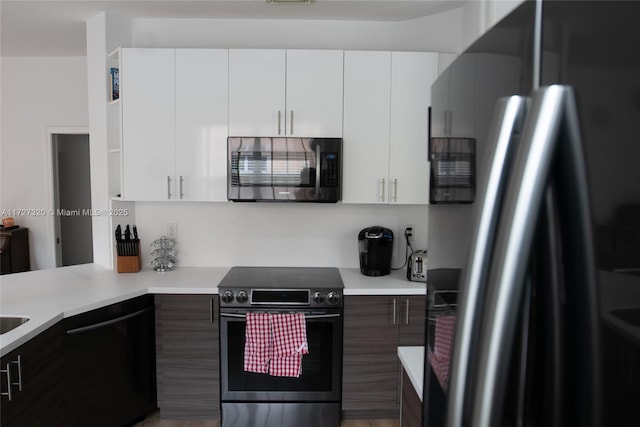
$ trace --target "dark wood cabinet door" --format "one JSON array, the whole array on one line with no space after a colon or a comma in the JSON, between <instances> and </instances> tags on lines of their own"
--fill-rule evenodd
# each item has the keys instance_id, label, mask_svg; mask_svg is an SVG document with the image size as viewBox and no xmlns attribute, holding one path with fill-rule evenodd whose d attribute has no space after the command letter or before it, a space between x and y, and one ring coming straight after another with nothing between
<instances>
[{"instance_id":1,"label":"dark wood cabinet door","mask_svg":"<svg viewBox=\"0 0 640 427\"><path fill-rule=\"evenodd\" d=\"M218 295L156 295L156 355L158 398L161 418L195 419L220 419L219 367L219 327L217 314L218 308Z\"/></svg>"},{"instance_id":2,"label":"dark wood cabinet door","mask_svg":"<svg viewBox=\"0 0 640 427\"><path fill-rule=\"evenodd\" d=\"M11 379L13 383L21 382L22 390L20 391L17 385L12 386L12 399L10 402L7 396L1 396L1 406L0 425L5 426L62 426L67 424L64 396L64 374L63 341L62 327L55 325L8 354L1 359L2 370L6 369L8 364L11 371ZM2 373L2 393L7 392L6 374ZM20 356L20 374L17 362Z\"/></svg>"},{"instance_id":3,"label":"dark wood cabinet door","mask_svg":"<svg viewBox=\"0 0 640 427\"><path fill-rule=\"evenodd\" d=\"M426 296L422 295L414 296L399 296L401 310L400 311L399 328L400 328L398 346L424 346L425 342L426 308Z\"/></svg>"},{"instance_id":4,"label":"dark wood cabinet door","mask_svg":"<svg viewBox=\"0 0 640 427\"><path fill-rule=\"evenodd\" d=\"M342 408L344 418L373 417L397 418L399 409L397 344L398 340L398 319L399 303L396 297L385 296L346 296L344 300L344 341L343 364L343 389Z\"/></svg>"}]
</instances>

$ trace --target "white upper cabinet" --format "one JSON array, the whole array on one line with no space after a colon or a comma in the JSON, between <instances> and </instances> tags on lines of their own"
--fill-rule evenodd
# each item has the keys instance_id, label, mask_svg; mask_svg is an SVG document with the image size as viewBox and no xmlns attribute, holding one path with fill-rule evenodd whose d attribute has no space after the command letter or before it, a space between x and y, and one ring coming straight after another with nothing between
<instances>
[{"instance_id":1,"label":"white upper cabinet","mask_svg":"<svg viewBox=\"0 0 640 427\"><path fill-rule=\"evenodd\" d=\"M125 200L148 201L178 200L209 201L226 200L226 138L227 134L228 58L227 50L122 49L121 94L123 113L123 191Z\"/></svg>"},{"instance_id":2,"label":"white upper cabinet","mask_svg":"<svg viewBox=\"0 0 640 427\"><path fill-rule=\"evenodd\" d=\"M271 50L231 49L229 53L229 136L288 136L311 137L342 137L342 102L343 76L342 51L304 50Z\"/></svg>"},{"instance_id":3,"label":"white upper cabinet","mask_svg":"<svg viewBox=\"0 0 640 427\"><path fill-rule=\"evenodd\" d=\"M390 52L363 52L345 51L344 117L344 142L343 203L427 204L429 200L429 165L428 161L430 86L437 77L438 58L436 53Z\"/></svg>"},{"instance_id":4,"label":"white upper cabinet","mask_svg":"<svg viewBox=\"0 0 640 427\"><path fill-rule=\"evenodd\" d=\"M286 132L287 136L312 137L342 137L343 103L343 52L332 50L287 50L286 91Z\"/></svg>"},{"instance_id":5,"label":"white upper cabinet","mask_svg":"<svg viewBox=\"0 0 640 427\"><path fill-rule=\"evenodd\" d=\"M430 165L428 156L429 136L429 123L430 87L438 75L438 53L392 52L391 111L389 171L391 203L414 204L429 204L429 189Z\"/></svg>"},{"instance_id":6,"label":"white upper cabinet","mask_svg":"<svg viewBox=\"0 0 640 427\"><path fill-rule=\"evenodd\" d=\"M285 127L285 82L286 50L262 50L242 49L238 50L230 49L229 54L229 136L273 136L284 135Z\"/></svg>"},{"instance_id":7,"label":"white upper cabinet","mask_svg":"<svg viewBox=\"0 0 640 427\"><path fill-rule=\"evenodd\" d=\"M200 201L227 201L226 167L228 106L228 51L224 49L177 49L176 54L176 134L175 155L176 197L181 200Z\"/></svg>"},{"instance_id":8,"label":"white upper cabinet","mask_svg":"<svg viewBox=\"0 0 640 427\"><path fill-rule=\"evenodd\" d=\"M123 160L123 199L128 200L167 200L169 193L175 194L174 170L175 146L175 56L174 49L122 49L121 56L120 84L122 108Z\"/></svg>"},{"instance_id":9,"label":"white upper cabinet","mask_svg":"<svg viewBox=\"0 0 640 427\"><path fill-rule=\"evenodd\" d=\"M391 88L391 52L347 51L344 54L344 119L343 154L343 203L388 203L389 143Z\"/></svg>"}]
</instances>

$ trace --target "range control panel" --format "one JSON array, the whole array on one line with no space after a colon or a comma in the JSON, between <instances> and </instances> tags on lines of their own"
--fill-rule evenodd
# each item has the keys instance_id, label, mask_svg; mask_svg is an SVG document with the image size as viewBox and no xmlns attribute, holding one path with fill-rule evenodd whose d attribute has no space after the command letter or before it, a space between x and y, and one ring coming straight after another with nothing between
<instances>
[{"instance_id":1,"label":"range control panel","mask_svg":"<svg viewBox=\"0 0 640 427\"><path fill-rule=\"evenodd\" d=\"M317 307L325 307L342 308L342 289L262 289L222 288L219 293L221 307L279 307L283 306L316 308Z\"/></svg>"}]
</instances>

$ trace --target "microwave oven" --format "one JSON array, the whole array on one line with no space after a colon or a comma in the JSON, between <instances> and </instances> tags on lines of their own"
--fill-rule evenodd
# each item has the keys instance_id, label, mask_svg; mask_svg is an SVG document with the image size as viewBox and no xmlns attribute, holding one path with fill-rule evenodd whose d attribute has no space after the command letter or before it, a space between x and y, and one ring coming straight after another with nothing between
<instances>
[{"instance_id":1,"label":"microwave oven","mask_svg":"<svg viewBox=\"0 0 640 427\"><path fill-rule=\"evenodd\" d=\"M476 169L475 164L475 139L469 138L431 138L430 143L431 174L430 181L430 204L447 203L473 203L475 196Z\"/></svg>"},{"instance_id":2,"label":"microwave oven","mask_svg":"<svg viewBox=\"0 0 640 427\"><path fill-rule=\"evenodd\" d=\"M227 173L228 199L232 201L271 201L294 202L316 202L335 203L341 199L342 138L291 138L269 137L228 137L228 169Z\"/></svg>"}]
</instances>

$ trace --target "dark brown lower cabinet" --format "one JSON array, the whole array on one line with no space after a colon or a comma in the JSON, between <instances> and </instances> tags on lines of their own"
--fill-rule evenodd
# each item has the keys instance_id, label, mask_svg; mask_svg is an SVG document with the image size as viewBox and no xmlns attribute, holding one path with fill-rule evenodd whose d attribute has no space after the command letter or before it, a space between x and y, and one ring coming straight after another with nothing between
<instances>
[{"instance_id":1,"label":"dark brown lower cabinet","mask_svg":"<svg viewBox=\"0 0 640 427\"><path fill-rule=\"evenodd\" d=\"M400 409L401 364L397 356L397 346L407 346L424 345L424 336L426 297L422 295L416 296L344 296L344 336L342 416L346 419L398 418Z\"/></svg>"},{"instance_id":2,"label":"dark brown lower cabinet","mask_svg":"<svg viewBox=\"0 0 640 427\"><path fill-rule=\"evenodd\" d=\"M405 371L403 368L402 379L401 413L400 422L400 427L422 427L422 402Z\"/></svg>"},{"instance_id":3,"label":"dark brown lower cabinet","mask_svg":"<svg viewBox=\"0 0 640 427\"><path fill-rule=\"evenodd\" d=\"M156 351L158 402L161 418L176 419L220 419L219 363L219 326L217 318L218 302L218 295L156 295Z\"/></svg>"},{"instance_id":4,"label":"dark brown lower cabinet","mask_svg":"<svg viewBox=\"0 0 640 427\"><path fill-rule=\"evenodd\" d=\"M61 325L55 325L6 355L0 361L2 371L1 379L2 387L0 425L5 426L62 426L67 425L64 396L63 336ZM8 395L8 382L11 382L11 401ZM8 380L6 369L11 373Z\"/></svg>"}]
</instances>

